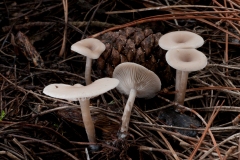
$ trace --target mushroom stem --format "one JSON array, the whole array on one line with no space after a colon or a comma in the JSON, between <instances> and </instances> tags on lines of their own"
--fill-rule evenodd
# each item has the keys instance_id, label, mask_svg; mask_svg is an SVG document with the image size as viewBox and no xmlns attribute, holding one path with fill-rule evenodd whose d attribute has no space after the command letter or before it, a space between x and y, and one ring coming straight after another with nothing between
<instances>
[{"instance_id":1,"label":"mushroom stem","mask_svg":"<svg viewBox=\"0 0 240 160\"><path fill-rule=\"evenodd\" d=\"M186 90L187 85L188 77L189 72L185 71L181 71L177 70L177 73L176 80L176 84L178 84L178 93L176 93L175 97L175 101L180 104L183 105L184 103L185 96ZM177 79L177 78L181 78L179 79Z\"/></svg>"},{"instance_id":2,"label":"mushroom stem","mask_svg":"<svg viewBox=\"0 0 240 160\"><path fill-rule=\"evenodd\" d=\"M81 107L82 117L84 125L87 135L89 142L97 143L96 142L95 130L94 126L90 112L90 107L89 109L90 104L90 100L88 99L84 100L79 100ZM92 148L96 145L90 145Z\"/></svg>"},{"instance_id":3,"label":"mushroom stem","mask_svg":"<svg viewBox=\"0 0 240 160\"><path fill-rule=\"evenodd\" d=\"M92 59L88 57L86 59L85 74L85 79L86 85L88 85L92 83L91 79L91 75L92 63Z\"/></svg>"},{"instance_id":4,"label":"mushroom stem","mask_svg":"<svg viewBox=\"0 0 240 160\"><path fill-rule=\"evenodd\" d=\"M131 113L131 109L132 110L135 99L137 93L136 89L131 89L130 92L126 105L124 109L124 112L122 118L122 123L120 131L123 133L127 132L128 130Z\"/></svg>"},{"instance_id":5,"label":"mushroom stem","mask_svg":"<svg viewBox=\"0 0 240 160\"><path fill-rule=\"evenodd\" d=\"M175 89L178 93L179 91L179 86L181 85L181 81L182 71L178 70L176 70L176 74L175 85Z\"/></svg>"}]
</instances>

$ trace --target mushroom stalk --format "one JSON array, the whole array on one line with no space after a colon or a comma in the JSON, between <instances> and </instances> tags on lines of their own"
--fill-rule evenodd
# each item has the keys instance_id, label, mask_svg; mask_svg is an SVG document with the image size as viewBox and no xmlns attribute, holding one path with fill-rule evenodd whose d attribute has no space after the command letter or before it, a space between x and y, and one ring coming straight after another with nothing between
<instances>
[{"instance_id":1,"label":"mushroom stalk","mask_svg":"<svg viewBox=\"0 0 240 160\"><path fill-rule=\"evenodd\" d=\"M181 71L177 70L176 83L177 84L179 85L175 87L177 88L176 89L178 90L178 94L177 92L175 96L175 101L180 104L183 105L184 103L185 96L186 90L187 85L188 77L189 72L185 71Z\"/></svg>"},{"instance_id":2,"label":"mushroom stalk","mask_svg":"<svg viewBox=\"0 0 240 160\"><path fill-rule=\"evenodd\" d=\"M179 91L179 86L181 85L181 81L182 71L178 70L176 70L176 74L175 85L175 89L178 93Z\"/></svg>"},{"instance_id":3,"label":"mushroom stalk","mask_svg":"<svg viewBox=\"0 0 240 160\"><path fill-rule=\"evenodd\" d=\"M132 110L135 99L137 93L136 89L131 89L130 92L126 105L124 109L124 112L122 118L122 123L120 131L123 133L127 132L128 130L131 113L131 109Z\"/></svg>"},{"instance_id":4,"label":"mushroom stalk","mask_svg":"<svg viewBox=\"0 0 240 160\"><path fill-rule=\"evenodd\" d=\"M81 107L82 117L84 125L87 135L89 142L97 143L96 142L96 138L94 124L92 120L91 113L90 115L90 110L89 105L90 107L90 101L89 99L83 100L79 99L80 105ZM89 145L92 147L95 145Z\"/></svg>"},{"instance_id":5,"label":"mushroom stalk","mask_svg":"<svg viewBox=\"0 0 240 160\"><path fill-rule=\"evenodd\" d=\"M88 57L86 59L85 74L85 79L86 85L88 85L92 83L91 79L91 75L92 63L92 59Z\"/></svg>"}]
</instances>

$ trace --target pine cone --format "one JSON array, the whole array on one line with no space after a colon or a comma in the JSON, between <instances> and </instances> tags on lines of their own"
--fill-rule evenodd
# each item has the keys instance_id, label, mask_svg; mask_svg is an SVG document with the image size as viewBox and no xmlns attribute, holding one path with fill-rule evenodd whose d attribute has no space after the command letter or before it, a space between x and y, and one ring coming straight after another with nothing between
<instances>
[{"instance_id":1,"label":"pine cone","mask_svg":"<svg viewBox=\"0 0 240 160\"><path fill-rule=\"evenodd\" d=\"M141 28L133 27L128 27L121 30L114 32L108 32L104 34L99 38L106 46L106 50L102 54L99 59L98 58L95 65L98 75L101 77L105 76L112 77L113 69L119 64L125 62L134 62L140 64L156 73L161 79L163 81L169 82L172 78L172 73L168 65L165 60L165 54L166 52L159 47L158 42L162 34L158 32L154 34L152 30L148 28L142 30Z\"/></svg>"}]
</instances>

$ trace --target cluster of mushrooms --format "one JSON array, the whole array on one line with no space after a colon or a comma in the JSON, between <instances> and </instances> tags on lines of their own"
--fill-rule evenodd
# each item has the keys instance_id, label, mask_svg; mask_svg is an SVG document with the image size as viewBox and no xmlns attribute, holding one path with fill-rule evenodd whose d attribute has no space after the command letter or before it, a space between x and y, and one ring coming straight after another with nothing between
<instances>
[{"instance_id":1,"label":"cluster of mushrooms","mask_svg":"<svg viewBox=\"0 0 240 160\"><path fill-rule=\"evenodd\" d=\"M175 102L176 102L182 105L184 104L185 95L186 91L188 76L189 73L195 71L203 69L207 64L207 59L205 55L201 52L195 49L201 47L204 43L204 41L202 37L194 33L186 31L174 31L176 32L171 32L164 35L159 39L159 46L164 49L168 50L165 57L168 64L176 70L175 90L178 92L175 95Z\"/></svg>"},{"instance_id":2,"label":"cluster of mushrooms","mask_svg":"<svg viewBox=\"0 0 240 160\"><path fill-rule=\"evenodd\" d=\"M96 138L94 124L90 112L90 99L106 92L116 87L119 92L129 96L123 113L121 126L118 135L119 139L124 139L127 135L132 108L136 97L141 98L152 98L157 95L161 88L161 82L158 76L153 72L138 64L130 62L125 62L118 65L114 70L112 78L102 78L92 82L91 77L92 59L97 59L105 49L105 45L97 39L93 38L87 38L75 43L71 46L71 50L80 54L86 56L85 78L86 86L79 84L72 85L62 84L50 84L44 88L43 93L49 96L70 101L79 101L84 125L89 142L96 143ZM167 51L166 56L167 61L170 66L176 69L176 87L177 92L175 96L175 101L180 104L183 104L185 96L185 92L187 84L188 74L189 72L199 70L205 67L207 63L207 59L205 55L195 49L203 45L204 41L202 37L194 33L186 31L178 31L174 32L171 32L162 36L159 40L159 46ZM98 148L98 145L90 145L91 148L95 150Z\"/></svg>"}]
</instances>

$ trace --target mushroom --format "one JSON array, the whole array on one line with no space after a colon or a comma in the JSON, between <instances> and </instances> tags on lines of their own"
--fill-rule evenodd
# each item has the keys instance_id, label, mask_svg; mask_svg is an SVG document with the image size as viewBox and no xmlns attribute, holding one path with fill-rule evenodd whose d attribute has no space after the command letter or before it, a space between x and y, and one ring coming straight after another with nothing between
<instances>
[{"instance_id":1,"label":"mushroom","mask_svg":"<svg viewBox=\"0 0 240 160\"><path fill-rule=\"evenodd\" d=\"M195 49L172 49L166 52L166 60L169 65L177 70L176 79L176 85L177 83L179 87L178 89L178 93L176 93L175 97L175 101L180 104L183 105L184 103L186 87L187 87L188 74L193 71L195 71L203 69L207 64L207 59L205 55L201 52Z\"/></svg>"},{"instance_id":2,"label":"mushroom","mask_svg":"<svg viewBox=\"0 0 240 160\"><path fill-rule=\"evenodd\" d=\"M167 50L179 48L197 48L202 46L204 42L203 38L200 36L192 32L186 31L173 31L175 32L170 32L166 34L163 35L159 40L159 45L162 49Z\"/></svg>"},{"instance_id":3,"label":"mushroom","mask_svg":"<svg viewBox=\"0 0 240 160\"><path fill-rule=\"evenodd\" d=\"M85 77L86 85L88 85L92 82L91 79L91 73L92 63L92 59L96 59L99 58L99 57L105 49L106 48L104 44L99 40L94 38L87 38L85 39L84 39L75 43L71 46L71 50L83 55L86 56L86 62L85 73Z\"/></svg>"},{"instance_id":4,"label":"mushroom","mask_svg":"<svg viewBox=\"0 0 240 160\"><path fill-rule=\"evenodd\" d=\"M122 118L122 124L120 129L119 138L125 138L129 127L129 124L131 112L136 97L141 98L151 98L153 97L160 91L161 87L161 82L159 78L155 73L140 65L135 63L130 62L126 62L120 64L115 68L113 73L113 77L119 80L119 83L117 87L116 87L119 92L126 95L129 95L124 111Z\"/></svg>"},{"instance_id":5,"label":"mushroom","mask_svg":"<svg viewBox=\"0 0 240 160\"><path fill-rule=\"evenodd\" d=\"M68 100L73 101L79 101L81 107L82 117L84 125L88 138L89 142L91 142L95 143L96 141L95 130L93 122L91 117L90 110L89 105L90 107L90 99L106 92L114 88L119 84L119 80L118 80L114 78L103 78L95 81L89 85L85 86L83 86L80 84L71 85L63 84L51 84L45 87L43 91L43 93L49 96L56 98ZM89 146L93 149L95 150L99 147L96 145L91 145Z\"/></svg>"},{"instance_id":6,"label":"mushroom","mask_svg":"<svg viewBox=\"0 0 240 160\"><path fill-rule=\"evenodd\" d=\"M173 31L175 32L170 32L162 36L159 40L159 46L164 49L167 50L180 48L185 49L185 48L189 49L201 47L203 45L204 41L202 37L192 32L186 31ZM182 74L183 73L177 70L176 73L176 79L181 79ZM175 90L178 91L181 84L179 83L181 82L176 80L175 86Z\"/></svg>"}]
</instances>

